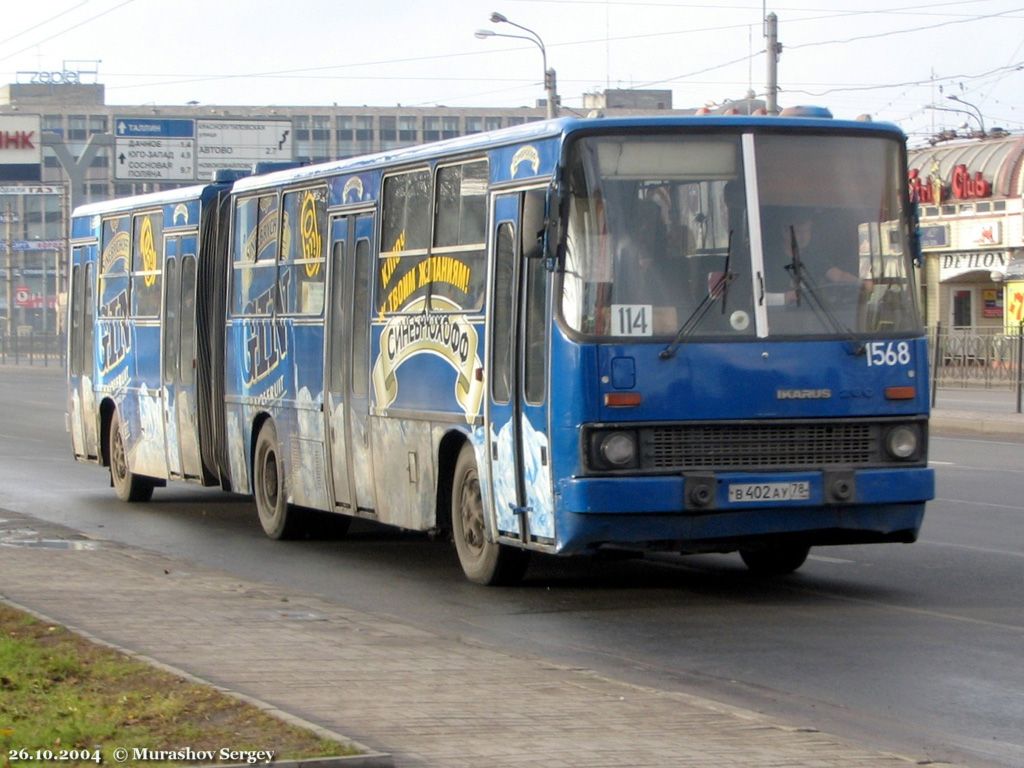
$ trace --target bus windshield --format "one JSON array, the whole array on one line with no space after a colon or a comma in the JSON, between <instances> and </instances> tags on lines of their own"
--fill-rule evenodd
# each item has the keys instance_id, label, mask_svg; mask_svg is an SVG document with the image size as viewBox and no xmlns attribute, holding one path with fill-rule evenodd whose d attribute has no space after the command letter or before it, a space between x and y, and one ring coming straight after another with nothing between
<instances>
[{"instance_id":1,"label":"bus windshield","mask_svg":"<svg viewBox=\"0 0 1024 768\"><path fill-rule=\"evenodd\" d=\"M708 337L720 340L759 337L847 337L920 332L903 191L900 143L885 137L775 132L750 134L705 132L700 134L606 135L584 137L571 146L567 166L568 214L561 307L564 320L571 329L587 336L660 340Z\"/></svg>"}]
</instances>

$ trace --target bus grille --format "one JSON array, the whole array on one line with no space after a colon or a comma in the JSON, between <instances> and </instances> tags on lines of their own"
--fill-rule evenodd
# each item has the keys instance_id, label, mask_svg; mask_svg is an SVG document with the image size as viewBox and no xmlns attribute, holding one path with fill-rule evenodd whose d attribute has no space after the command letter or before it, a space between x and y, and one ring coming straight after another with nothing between
<instances>
[{"instance_id":1,"label":"bus grille","mask_svg":"<svg viewBox=\"0 0 1024 768\"><path fill-rule=\"evenodd\" d=\"M861 422L814 422L816 423L667 425L640 430L642 468L657 470L745 470L753 468L796 469L830 466L861 466L887 463L880 455L881 424Z\"/></svg>"}]
</instances>

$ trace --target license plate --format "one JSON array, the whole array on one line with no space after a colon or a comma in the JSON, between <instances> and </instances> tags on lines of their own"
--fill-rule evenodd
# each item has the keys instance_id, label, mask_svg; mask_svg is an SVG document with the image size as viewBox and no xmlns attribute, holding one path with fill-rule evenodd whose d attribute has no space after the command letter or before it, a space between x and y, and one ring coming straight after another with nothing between
<instances>
[{"instance_id":1,"label":"license plate","mask_svg":"<svg viewBox=\"0 0 1024 768\"><path fill-rule=\"evenodd\" d=\"M810 483L806 481L792 481L790 482L755 483L736 483L728 485L728 498L730 503L749 503L810 500Z\"/></svg>"}]
</instances>

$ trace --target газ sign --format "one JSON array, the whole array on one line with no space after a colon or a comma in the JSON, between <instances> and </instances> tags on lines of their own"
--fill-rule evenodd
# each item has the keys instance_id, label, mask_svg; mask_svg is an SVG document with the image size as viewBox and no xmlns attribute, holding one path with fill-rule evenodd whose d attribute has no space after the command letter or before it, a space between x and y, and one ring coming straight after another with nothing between
<instances>
[{"instance_id":1,"label":"\u0433\u0430\u0437 sign","mask_svg":"<svg viewBox=\"0 0 1024 768\"><path fill-rule=\"evenodd\" d=\"M0 180L37 181L41 178L41 154L40 117L36 115L0 116Z\"/></svg>"}]
</instances>

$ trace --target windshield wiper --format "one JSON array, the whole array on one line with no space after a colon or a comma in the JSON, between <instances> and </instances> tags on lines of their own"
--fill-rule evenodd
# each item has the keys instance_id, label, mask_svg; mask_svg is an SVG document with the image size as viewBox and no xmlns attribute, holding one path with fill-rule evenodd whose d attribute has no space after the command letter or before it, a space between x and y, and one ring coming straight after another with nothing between
<instances>
[{"instance_id":1,"label":"windshield wiper","mask_svg":"<svg viewBox=\"0 0 1024 768\"><path fill-rule=\"evenodd\" d=\"M722 298L722 311L725 312L728 287L737 274L730 272L732 231L730 231L723 271L709 288L707 293L693 311L684 322L669 345L659 353L659 358L664 360L673 357L682 341L697 328L716 300Z\"/></svg>"},{"instance_id":2,"label":"windshield wiper","mask_svg":"<svg viewBox=\"0 0 1024 768\"><path fill-rule=\"evenodd\" d=\"M827 303L822 298L815 282L800 258L799 247L794 227L790 224L791 249L792 253L790 263L784 266L791 276L796 303L799 307L804 289L806 289L809 305L820 322L838 335L843 337L853 345L851 352L857 356L864 351L864 345L856 339L854 331L842 323L833 313Z\"/></svg>"}]
</instances>

